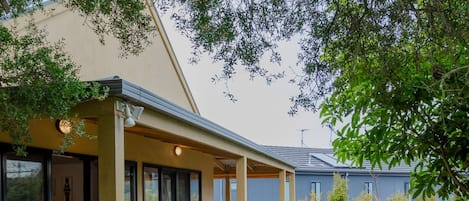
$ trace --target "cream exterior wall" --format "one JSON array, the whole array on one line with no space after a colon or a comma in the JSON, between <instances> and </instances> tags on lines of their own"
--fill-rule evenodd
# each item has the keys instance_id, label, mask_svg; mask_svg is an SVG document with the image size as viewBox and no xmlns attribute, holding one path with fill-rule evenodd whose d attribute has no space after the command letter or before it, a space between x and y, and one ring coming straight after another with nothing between
<instances>
[{"instance_id":1,"label":"cream exterior wall","mask_svg":"<svg viewBox=\"0 0 469 201\"><path fill-rule=\"evenodd\" d=\"M71 56L72 60L81 66L79 74L82 80L87 81L103 79L112 77L116 75L126 80L136 84L154 93L159 95L184 108L190 111L198 112L180 69L170 46L169 41L163 41L166 39L163 27L159 27L156 35L151 37L152 44L144 50L144 52L137 56L130 55L126 58L120 58L119 42L113 37L109 36L105 38L106 43L104 46L99 42L96 34L85 23L84 18L77 13L65 8L59 4L53 4L45 8L46 10L53 9L53 15L49 16L45 16L41 12L37 12L35 17L38 27L47 29L49 41L56 41L64 39L65 47L66 52ZM155 24L159 25L160 21L156 13L150 12L154 18Z\"/></svg>"}]
</instances>

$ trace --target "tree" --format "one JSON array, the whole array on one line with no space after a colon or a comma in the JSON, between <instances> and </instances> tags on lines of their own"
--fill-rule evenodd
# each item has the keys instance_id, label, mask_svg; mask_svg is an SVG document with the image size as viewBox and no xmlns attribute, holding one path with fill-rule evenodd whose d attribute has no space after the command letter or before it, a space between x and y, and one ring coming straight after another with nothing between
<instances>
[{"instance_id":1,"label":"tree","mask_svg":"<svg viewBox=\"0 0 469 201\"><path fill-rule=\"evenodd\" d=\"M34 19L31 19L24 32L19 34L15 27L0 23L0 97L1 101L0 108L0 130L9 134L13 141L16 152L20 155L26 155L26 146L32 141L29 132L29 124L32 119L43 118L72 120L74 134L80 136L88 136L83 131L83 122L73 119L78 114L71 114L71 108L81 102L93 99L103 99L107 91L102 89L97 83L84 83L78 78L79 65L74 63L63 50L64 41L52 43L45 40L47 33L43 30L37 28L34 23ZM68 7L86 17L87 24L92 28L97 35L101 43L105 43L104 36L111 34L120 41L123 58L129 54L138 55L150 42L150 38L156 28L151 23L150 17L144 13L145 4L138 0L115 1L107 0L92 1L94 0L71 0L63 3ZM0 20L17 17L29 13L33 13L42 8L43 0L0 0ZM57 149L62 151L73 142L73 135L65 135L63 145Z\"/></svg>"},{"instance_id":2,"label":"tree","mask_svg":"<svg viewBox=\"0 0 469 201\"><path fill-rule=\"evenodd\" d=\"M328 194L328 201L348 201L348 182L346 179L342 178L340 174L338 174L334 173L333 178L333 189Z\"/></svg>"},{"instance_id":3,"label":"tree","mask_svg":"<svg viewBox=\"0 0 469 201\"><path fill-rule=\"evenodd\" d=\"M281 58L276 49L279 41L299 38L301 50L298 54L298 65L302 66L303 74L293 80L300 89L300 94L292 98L291 115L302 109L316 111L319 101L325 99L320 106L324 124L334 126L345 119L352 119L337 131L338 138L333 143L335 151L341 160L350 159L360 166L364 160L369 160L374 167L381 167L383 163L391 168L401 163L410 164L416 162L411 184L415 196L422 194L429 196L436 192L444 198L454 194L469 200L469 161L467 157L469 149L469 58L469 2L461 0L300 0L293 1L273 0L232 1L212 0L192 1L174 0L161 0L156 2L165 11L175 7L172 17L181 31L190 38L195 47L194 56L199 56L201 52L208 52L214 60L225 62L219 79L231 79L241 67L254 76L261 76L269 81L282 75L271 73L259 61L269 55L272 62L278 62Z\"/></svg>"},{"instance_id":4,"label":"tree","mask_svg":"<svg viewBox=\"0 0 469 201\"><path fill-rule=\"evenodd\" d=\"M346 118L352 119L342 128L337 130L338 139L333 142L335 150L341 160L352 159L358 166L365 160L370 160L373 166L381 167L383 162L392 168L402 162L408 164L417 163L411 184L415 195L433 195L438 188L438 194L445 198L453 194L469 200L469 161L467 157L469 142L469 104L468 76L469 2L462 0L299 0L294 1L274 0L242 0L236 1L224 0L154 0L153 3L163 10L170 11L180 31L190 38L194 45L195 62L202 52L208 52L214 60L224 62L219 79L229 79L235 76L241 65L252 77L263 76L268 82L283 77L283 73L273 73L259 63L264 58L268 56L273 63L282 60L277 50L277 42L297 38L302 49L298 54L298 64L304 72L291 81L299 86L300 93L292 99L291 115L301 109L316 111L320 100L325 99L320 108L325 124L332 126ZM106 0L69 0L66 5L85 15L100 38L110 32L121 41L123 52L136 53L147 44L145 36L154 28L148 23L148 17L142 11L145 5L139 0L116 1ZM2 14L9 10L14 17L24 12L27 4L41 4L40 0L2 0Z\"/></svg>"}]
</instances>

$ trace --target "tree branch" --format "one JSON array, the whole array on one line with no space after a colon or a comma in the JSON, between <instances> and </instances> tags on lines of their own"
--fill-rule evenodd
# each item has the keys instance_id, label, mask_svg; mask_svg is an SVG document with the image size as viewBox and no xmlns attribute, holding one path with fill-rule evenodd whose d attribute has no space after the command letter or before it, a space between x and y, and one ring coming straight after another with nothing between
<instances>
[{"instance_id":1,"label":"tree branch","mask_svg":"<svg viewBox=\"0 0 469 201\"><path fill-rule=\"evenodd\" d=\"M461 182L458 178L458 176L459 174L454 172L451 167L449 163L445 153L444 154L444 149L441 144L440 147L440 152L439 152L442 159L444 163L445 168L448 172L450 176L450 177L460 189L462 191L466 193L469 192L469 187Z\"/></svg>"},{"instance_id":2,"label":"tree branch","mask_svg":"<svg viewBox=\"0 0 469 201\"><path fill-rule=\"evenodd\" d=\"M0 0L0 4L2 5L3 9L5 12L5 13L9 13L10 12L10 8L8 4L7 0Z\"/></svg>"}]
</instances>

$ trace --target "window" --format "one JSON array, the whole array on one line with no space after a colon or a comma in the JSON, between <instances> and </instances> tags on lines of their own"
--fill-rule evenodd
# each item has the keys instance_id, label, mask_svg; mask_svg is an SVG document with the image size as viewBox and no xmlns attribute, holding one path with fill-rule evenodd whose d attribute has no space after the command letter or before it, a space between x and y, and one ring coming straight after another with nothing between
<instances>
[{"instance_id":1,"label":"window","mask_svg":"<svg viewBox=\"0 0 469 201\"><path fill-rule=\"evenodd\" d=\"M13 152L2 153L3 157L2 167L3 171L2 180L5 181L3 188L3 195L2 200L15 201L42 201L47 200L47 194L45 193L47 189L46 180L46 168L45 157L41 154L30 153L28 157L22 157L18 156Z\"/></svg>"},{"instance_id":2,"label":"window","mask_svg":"<svg viewBox=\"0 0 469 201\"><path fill-rule=\"evenodd\" d=\"M407 197L408 201L410 201L412 200L412 197L409 192L410 188L410 184L409 182L405 182L404 185L404 192L406 196L407 194L408 199Z\"/></svg>"},{"instance_id":3,"label":"window","mask_svg":"<svg viewBox=\"0 0 469 201\"><path fill-rule=\"evenodd\" d=\"M364 185L364 192L368 194L373 194L373 182L365 182Z\"/></svg>"},{"instance_id":4,"label":"window","mask_svg":"<svg viewBox=\"0 0 469 201\"><path fill-rule=\"evenodd\" d=\"M313 181L312 183L311 181L311 190L310 188L311 196L315 195L314 196L316 197L316 201L319 201L321 196L321 186L320 182Z\"/></svg>"},{"instance_id":5,"label":"window","mask_svg":"<svg viewBox=\"0 0 469 201\"><path fill-rule=\"evenodd\" d=\"M158 168L150 167L144 167L144 171L143 169L144 175L144 180L143 178L144 184L144 200L147 201L158 201L159 199L159 177Z\"/></svg>"},{"instance_id":6,"label":"window","mask_svg":"<svg viewBox=\"0 0 469 201\"><path fill-rule=\"evenodd\" d=\"M97 160L95 157L80 155L51 155L53 151L33 148L28 148L28 157L17 156L11 149L11 145L0 143L0 180L2 181L0 185L0 201L37 201L66 200L67 197L69 200L78 201L82 200L91 201L96 201L98 198L98 175Z\"/></svg>"},{"instance_id":7,"label":"window","mask_svg":"<svg viewBox=\"0 0 469 201\"><path fill-rule=\"evenodd\" d=\"M201 192L200 183L201 185L200 172L195 171L172 168L155 166L154 165L144 164L144 201L197 201L201 200Z\"/></svg>"},{"instance_id":8,"label":"window","mask_svg":"<svg viewBox=\"0 0 469 201\"><path fill-rule=\"evenodd\" d=\"M200 174L198 173L193 172L191 173L190 174L190 189L191 201L200 201L200 180Z\"/></svg>"},{"instance_id":9,"label":"window","mask_svg":"<svg viewBox=\"0 0 469 201\"><path fill-rule=\"evenodd\" d=\"M136 173L136 169L137 163L132 161L126 161L125 164L125 172L124 191L124 200L127 201L136 201L136 176L135 178Z\"/></svg>"}]
</instances>

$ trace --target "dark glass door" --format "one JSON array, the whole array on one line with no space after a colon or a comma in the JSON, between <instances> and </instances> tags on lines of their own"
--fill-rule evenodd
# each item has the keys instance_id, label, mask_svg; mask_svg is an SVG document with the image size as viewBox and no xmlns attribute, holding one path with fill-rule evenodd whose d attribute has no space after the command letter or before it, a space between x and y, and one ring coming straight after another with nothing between
<instances>
[{"instance_id":1,"label":"dark glass door","mask_svg":"<svg viewBox=\"0 0 469 201\"><path fill-rule=\"evenodd\" d=\"M175 201L175 175L176 175L174 171L164 170L162 172L161 184L162 182L162 190L161 194L162 198L161 201Z\"/></svg>"}]
</instances>

